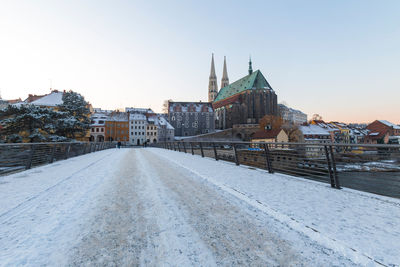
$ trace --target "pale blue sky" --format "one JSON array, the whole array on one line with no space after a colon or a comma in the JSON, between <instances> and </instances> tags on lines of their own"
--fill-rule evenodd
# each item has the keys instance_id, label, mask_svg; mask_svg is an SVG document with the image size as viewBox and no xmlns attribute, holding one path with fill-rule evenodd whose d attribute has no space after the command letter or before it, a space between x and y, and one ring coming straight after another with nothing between
<instances>
[{"instance_id":1,"label":"pale blue sky","mask_svg":"<svg viewBox=\"0 0 400 267\"><path fill-rule=\"evenodd\" d=\"M215 54L217 77L221 80L223 56L227 57L228 73L231 83L247 74L249 53L253 60L253 68L261 70L277 93L279 102L285 101L292 107L300 109L310 115L317 113L327 120L366 122L376 119L386 119L400 124L400 1L216 1L2 1L0 5L0 88L2 98L26 98L29 93L48 93L51 79L55 89L72 89L81 93L96 107L112 109L128 106L149 107L160 112L163 100L190 101L206 100L211 53Z\"/></svg>"}]
</instances>

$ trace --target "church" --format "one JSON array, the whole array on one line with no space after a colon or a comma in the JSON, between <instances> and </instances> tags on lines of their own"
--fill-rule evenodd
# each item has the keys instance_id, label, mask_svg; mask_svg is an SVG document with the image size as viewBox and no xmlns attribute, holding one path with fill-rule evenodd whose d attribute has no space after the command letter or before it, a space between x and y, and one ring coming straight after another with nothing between
<instances>
[{"instance_id":1,"label":"church","mask_svg":"<svg viewBox=\"0 0 400 267\"><path fill-rule=\"evenodd\" d=\"M221 81L221 88L218 92L217 78L215 72L214 57L212 54L211 66L211 70L209 78L208 99L211 102L215 112L215 129L224 129L233 128L234 125L247 124L259 124L261 118L267 115L278 115L277 95L259 69L253 72L251 58L249 61L248 75L230 84L227 72L226 62L226 58L224 57L223 75Z\"/></svg>"}]
</instances>

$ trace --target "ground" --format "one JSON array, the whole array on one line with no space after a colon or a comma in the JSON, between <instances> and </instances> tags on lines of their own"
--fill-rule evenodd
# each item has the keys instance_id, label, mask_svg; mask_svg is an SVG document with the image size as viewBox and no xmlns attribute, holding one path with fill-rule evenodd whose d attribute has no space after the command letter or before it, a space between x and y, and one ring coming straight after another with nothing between
<instances>
[{"instance_id":1,"label":"ground","mask_svg":"<svg viewBox=\"0 0 400 267\"><path fill-rule=\"evenodd\" d=\"M177 152L153 148L135 148L131 149L112 149L89 154L0 178L0 265L30 265L184 266L358 266L397 266L400 262L400 200L346 189L340 190L331 189L325 184L278 174L269 174L265 171Z\"/></svg>"}]
</instances>

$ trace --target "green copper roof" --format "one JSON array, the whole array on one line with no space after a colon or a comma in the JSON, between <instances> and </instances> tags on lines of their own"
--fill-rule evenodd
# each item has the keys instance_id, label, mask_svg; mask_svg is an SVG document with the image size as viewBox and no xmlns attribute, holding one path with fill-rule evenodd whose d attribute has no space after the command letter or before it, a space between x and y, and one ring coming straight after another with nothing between
<instances>
[{"instance_id":1,"label":"green copper roof","mask_svg":"<svg viewBox=\"0 0 400 267\"><path fill-rule=\"evenodd\" d=\"M216 102L224 99L247 90L254 89L272 89L268 82L259 69L251 74L244 77L223 88L221 88L214 102Z\"/></svg>"}]
</instances>

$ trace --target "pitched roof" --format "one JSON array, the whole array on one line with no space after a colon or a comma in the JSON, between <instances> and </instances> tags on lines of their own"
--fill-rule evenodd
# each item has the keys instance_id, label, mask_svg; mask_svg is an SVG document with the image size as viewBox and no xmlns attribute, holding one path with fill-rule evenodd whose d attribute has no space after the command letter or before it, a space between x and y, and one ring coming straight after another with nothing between
<instances>
[{"instance_id":1,"label":"pitched roof","mask_svg":"<svg viewBox=\"0 0 400 267\"><path fill-rule=\"evenodd\" d=\"M281 131L284 131L281 129L273 129L271 130L260 130L254 133L254 136L253 134L252 139L269 139L276 138Z\"/></svg>"},{"instance_id":2,"label":"pitched roof","mask_svg":"<svg viewBox=\"0 0 400 267\"><path fill-rule=\"evenodd\" d=\"M303 134L304 135L330 135L329 132L329 131L318 125L317 125L309 124L311 125L303 126L298 127Z\"/></svg>"},{"instance_id":3,"label":"pitched roof","mask_svg":"<svg viewBox=\"0 0 400 267\"><path fill-rule=\"evenodd\" d=\"M379 122L380 122L386 125L386 126L393 127L393 129L400 129L400 126L394 124L386 120L379 120Z\"/></svg>"},{"instance_id":4,"label":"pitched roof","mask_svg":"<svg viewBox=\"0 0 400 267\"><path fill-rule=\"evenodd\" d=\"M266 79L263 75L259 69L251 74L244 77L234 82L223 88L221 88L214 102L214 103L222 100L247 90L254 89L267 89L272 90L272 88Z\"/></svg>"},{"instance_id":5,"label":"pitched roof","mask_svg":"<svg viewBox=\"0 0 400 267\"><path fill-rule=\"evenodd\" d=\"M43 106L55 106L63 104L62 96L63 98L63 92L62 92L55 90L49 94L42 97L36 100L31 102L30 104L34 105Z\"/></svg>"}]
</instances>

